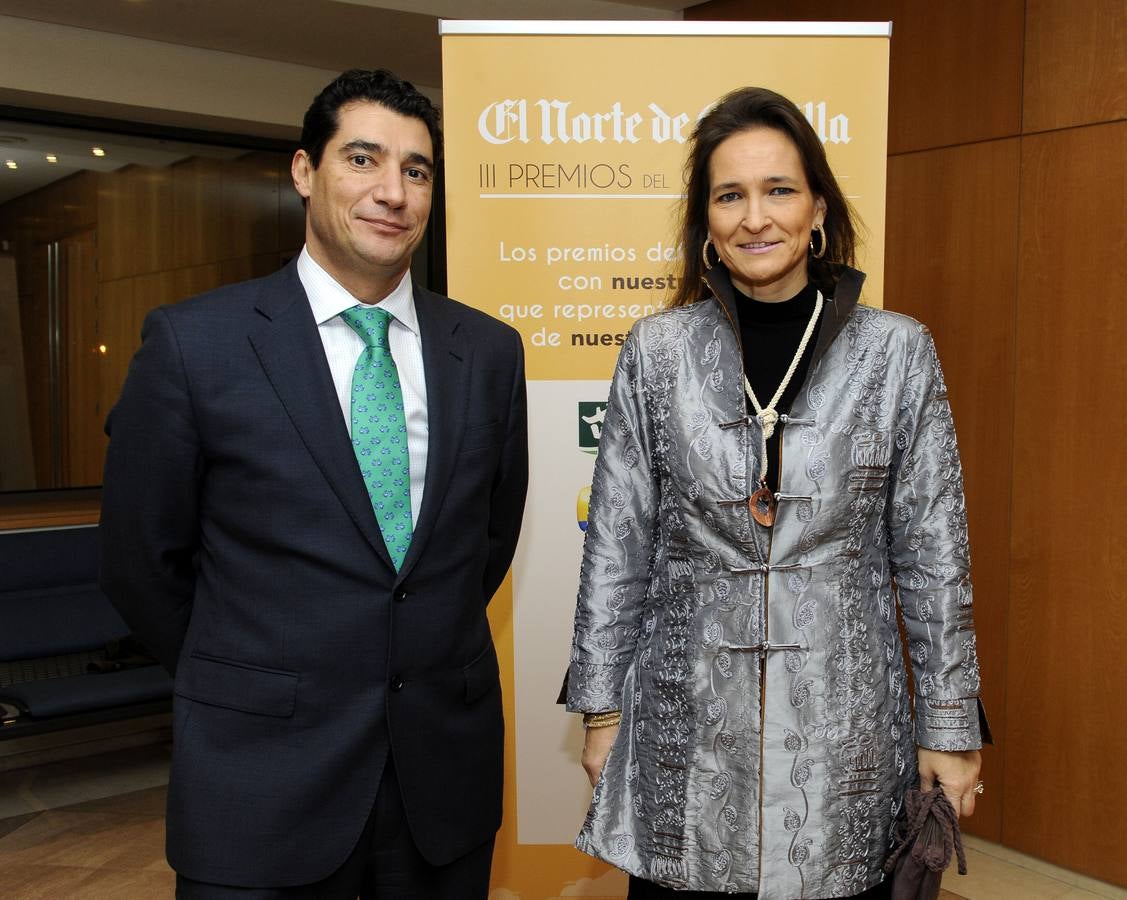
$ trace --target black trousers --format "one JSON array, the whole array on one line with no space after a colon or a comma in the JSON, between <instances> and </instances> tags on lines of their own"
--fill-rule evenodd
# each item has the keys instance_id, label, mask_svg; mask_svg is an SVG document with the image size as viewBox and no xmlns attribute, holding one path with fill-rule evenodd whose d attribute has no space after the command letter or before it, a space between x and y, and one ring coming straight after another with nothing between
<instances>
[{"instance_id":1,"label":"black trousers","mask_svg":"<svg viewBox=\"0 0 1127 900\"><path fill-rule=\"evenodd\" d=\"M631 876L629 882L629 889L627 900L686 900L714 900L722 896L726 898L739 898L739 900L755 900L757 895L753 893L724 894L700 891L677 891ZM853 900L888 900L891 896L891 879L887 879L878 885L858 895L854 895Z\"/></svg>"},{"instance_id":2,"label":"black trousers","mask_svg":"<svg viewBox=\"0 0 1127 900\"><path fill-rule=\"evenodd\" d=\"M274 888L245 888L199 882L177 875L176 900L357 900L461 900L485 900L488 894L493 847L493 839L446 866L432 866L421 856L411 837L393 764L389 757L372 811L355 848L341 867L326 879L309 885Z\"/></svg>"}]
</instances>

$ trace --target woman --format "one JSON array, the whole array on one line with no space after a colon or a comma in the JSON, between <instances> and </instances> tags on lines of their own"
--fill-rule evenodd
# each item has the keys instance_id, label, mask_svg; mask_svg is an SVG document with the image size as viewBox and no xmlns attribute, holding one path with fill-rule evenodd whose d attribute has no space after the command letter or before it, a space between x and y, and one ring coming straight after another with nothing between
<instances>
[{"instance_id":1,"label":"woman","mask_svg":"<svg viewBox=\"0 0 1127 900\"><path fill-rule=\"evenodd\" d=\"M670 309L636 322L616 367L593 483L569 676L568 709L587 714L583 761L596 789L576 846L632 873L630 898L726 893L772 899L883 896L882 866L906 788L940 782L958 812L973 812L980 748L979 688L960 463L941 371L927 328L904 316L857 305L863 275L852 268L855 238L850 212L814 131L792 102L764 88L732 92L698 123L691 146L682 228L684 278ZM916 689L913 721L896 615L898 602L907 627Z\"/></svg>"}]
</instances>

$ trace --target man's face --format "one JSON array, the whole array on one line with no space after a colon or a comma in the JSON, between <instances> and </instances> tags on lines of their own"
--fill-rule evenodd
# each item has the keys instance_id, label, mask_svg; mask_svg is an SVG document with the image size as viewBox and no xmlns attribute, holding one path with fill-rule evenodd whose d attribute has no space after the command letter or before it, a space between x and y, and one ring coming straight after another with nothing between
<instances>
[{"instance_id":1,"label":"man's face","mask_svg":"<svg viewBox=\"0 0 1127 900\"><path fill-rule=\"evenodd\" d=\"M409 267L411 255L422 239L431 206L434 170L432 141L425 123L372 102L356 101L338 109L338 129L325 146L320 165L315 169L305 151L300 149L293 159L292 172L296 189L307 202L306 242L311 256L344 286L396 279Z\"/></svg>"}]
</instances>

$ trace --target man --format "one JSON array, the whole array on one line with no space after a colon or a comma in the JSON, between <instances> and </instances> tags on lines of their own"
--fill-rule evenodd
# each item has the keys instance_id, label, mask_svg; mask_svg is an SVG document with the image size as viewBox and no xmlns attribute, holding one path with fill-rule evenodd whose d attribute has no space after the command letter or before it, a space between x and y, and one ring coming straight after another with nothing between
<instances>
[{"instance_id":1,"label":"man","mask_svg":"<svg viewBox=\"0 0 1127 900\"><path fill-rule=\"evenodd\" d=\"M386 72L351 71L327 86L308 110L291 174L307 210L306 245L297 260L272 276L215 291L149 314L120 399L110 417L102 522L103 587L128 623L175 676L174 739L167 814L167 847L180 898L485 898L494 837L501 815L503 728L498 668L485 610L513 557L528 482L523 352L517 332L479 312L412 284L408 264L424 234L441 144L437 110L411 85Z\"/></svg>"}]
</instances>

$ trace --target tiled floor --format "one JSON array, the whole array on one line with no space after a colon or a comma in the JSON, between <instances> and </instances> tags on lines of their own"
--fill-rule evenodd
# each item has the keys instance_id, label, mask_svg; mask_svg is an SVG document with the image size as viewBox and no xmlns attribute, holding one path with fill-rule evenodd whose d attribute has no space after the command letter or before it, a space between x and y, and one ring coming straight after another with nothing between
<instances>
[{"instance_id":1,"label":"tiled floor","mask_svg":"<svg viewBox=\"0 0 1127 900\"><path fill-rule=\"evenodd\" d=\"M121 751L116 753L0 773L0 895L7 900L152 900L173 897L175 878L164 859L164 803L169 757L168 747L160 745Z\"/></svg>"},{"instance_id":2,"label":"tiled floor","mask_svg":"<svg viewBox=\"0 0 1127 900\"><path fill-rule=\"evenodd\" d=\"M13 900L156 900L173 897L174 875L165 863L163 814L168 757L167 747L149 747L116 753L112 758L96 757L0 774L0 896ZM1127 891L1098 882L969 836L966 840L969 875L960 877L952 868L946 875L941 900L1127 900Z\"/></svg>"},{"instance_id":3,"label":"tiled floor","mask_svg":"<svg viewBox=\"0 0 1127 900\"><path fill-rule=\"evenodd\" d=\"M164 788L159 787L0 821L0 849L0 891L5 897L50 900L62 898L104 898L108 900L172 898L175 879L164 859L164 829L163 824ZM17 826L8 831L10 822Z\"/></svg>"}]
</instances>

